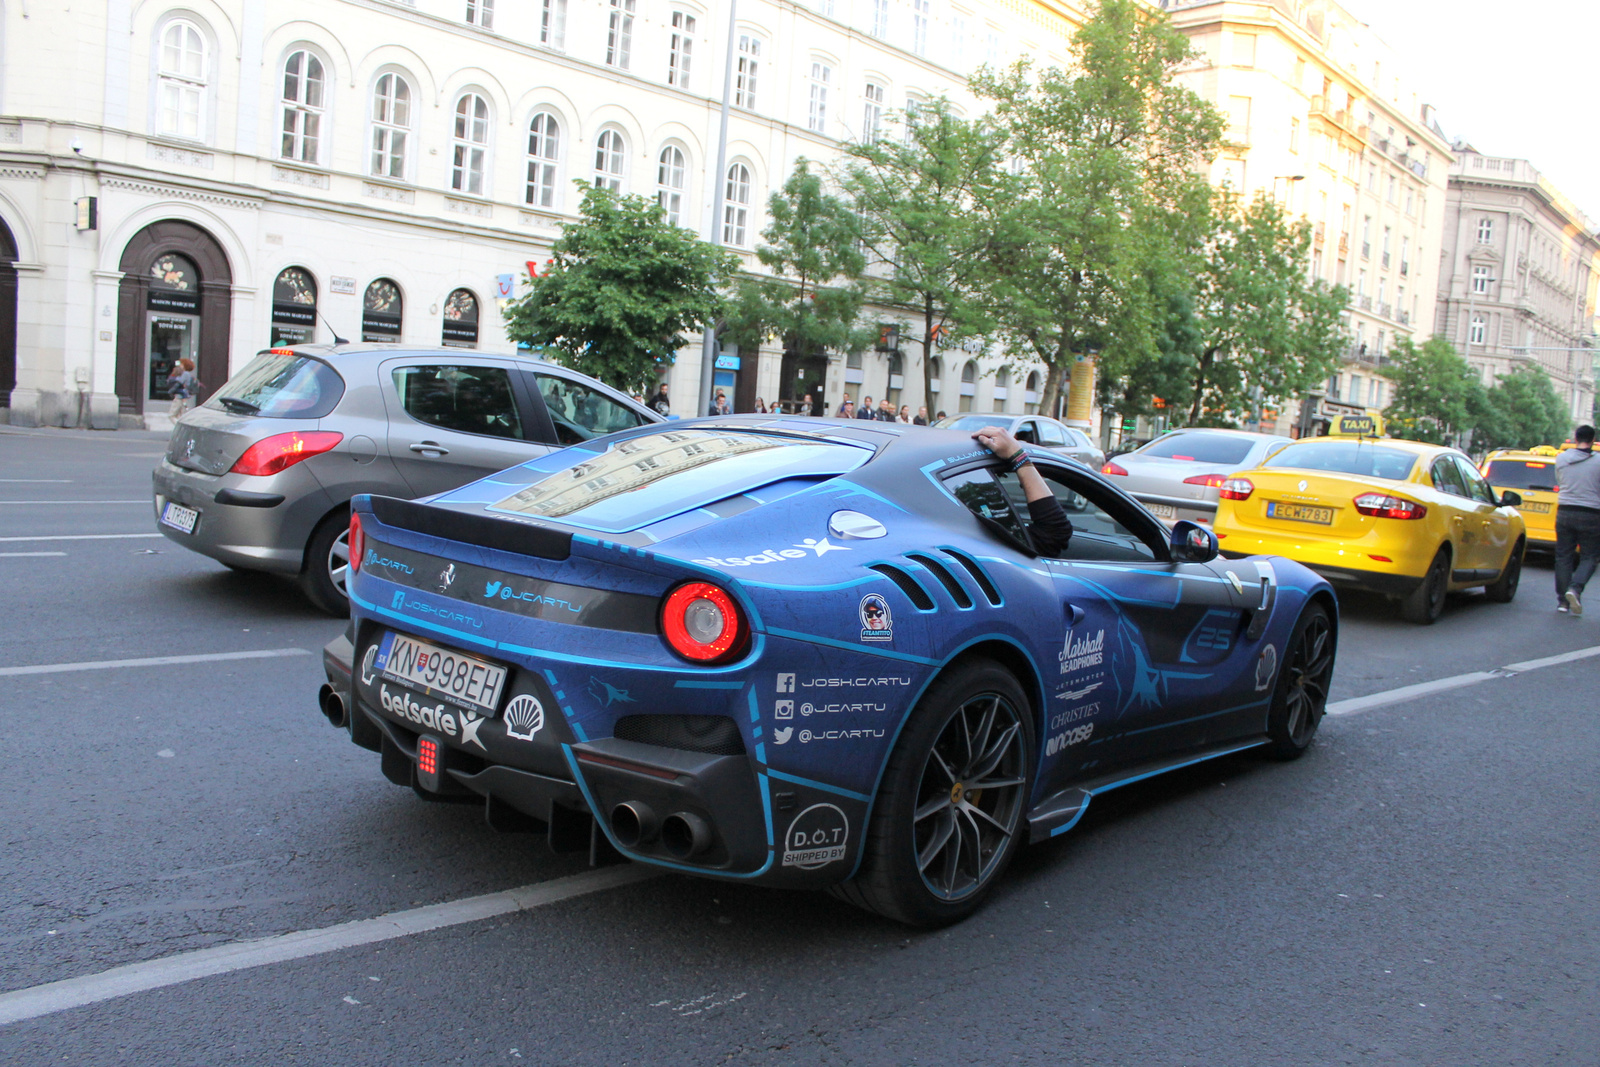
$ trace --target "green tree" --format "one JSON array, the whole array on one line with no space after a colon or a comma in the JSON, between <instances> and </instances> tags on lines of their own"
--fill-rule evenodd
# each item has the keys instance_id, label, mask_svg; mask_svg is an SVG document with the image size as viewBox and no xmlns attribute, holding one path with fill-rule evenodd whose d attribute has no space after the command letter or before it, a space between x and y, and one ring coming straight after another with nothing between
<instances>
[{"instance_id":1,"label":"green tree","mask_svg":"<svg viewBox=\"0 0 1600 1067\"><path fill-rule=\"evenodd\" d=\"M826 350L861 351L875 335L861 320L867 292L861 278L866 262L859 246L860 222L848 203L825 190L821 176L802 158L781 188L768 199L769 224L762 232L763 242L755 253L770 275L742 277L737 281L723 335L739 345L754 347L766 336L779 336L787 355L813 356Z\"/></svg>"},{"instance_id":2,"label":"green tree","mask_svg":"<svg viewBox=\"0 0 1600 1067\"><path fill-rule=\"evenodd\" d=\"M994 101L996 117L1008 135L1008 152L1021 167L1021 181L1001 220L1007 231L1025 239L1005 242L990 263L996 275L991 294L1004 333L1049 366L1040 408L1050 410L1079 352L1099 349L1103 373L1115 378L1151 355L1166 301L1152 297L1148 261L1163 255L1180 210L1200 181L1198 170L1213 156L1224 123L1215 108L1172 80L1176 67L1191 57L1187 39L1171 27L1165 15L1130 0L1103 0L1073 37L1070 69L1049 68L1032 77L1026 61L1001 74L981 70L971 81L976 91Z\"/></svg>"},{"instance_id":3,"label":"green tree","mask_svg":"<svg viewBox=\"0 0 1600 1067\"><path fill-rule=\"evenodd\" d=\"M1190 424L1236 421L1258 407L1300 394L1326 379L1337 365L1340 352L1348 342L1341 318L1349 296L1344 289L1307 276L1312 227L1306 221L1291 222L1277 202L1261 194L1245 205L1225 188L1211 195L1207 228L1195 278L1196 311L1202 342L1192 366Z\"/></svg>"},{"instance_id":4,"label":"green tree","mask_svg":"<svg viewBox=\"0 0 1600 1067\"><path fill-rule=\"evenodd\" d=\"M1567 411L1547 374L1539 367L1522 366L1499 378L1485 393L1481 416L1473 434L1473 448L1480 450L1495 448L1528 448L1538 445L1560 445L1572 428Z\"/></svg>"},{"instance_id":5,"label":"green tree","mask_svg":"<svg viewBox=\"0 0 1600 1067\"><path fill-rule=\"evenodd\" d=\"M552 247L552 270L547 274L525 280L525 293L507 303L504 313L508 335L515 341L552 350L560 361L621 389L636 392L655 380L660 365L672 363L687 334L719 320L725 304L721 291L738 264L736 258L668 221L657 203L637 196L620 196L603 188L589 187L584 191L579 220L566 226Z\"/></svg>"},{"instance_id":6,"label":"green tree","mask_svg":"<svg viewBox=\"0 0 1600 1067\"><path fill-rule=\"evenodd\" d=\"M915 342L921 354L917 376L905 375L908 405L929 405L928 370L934 347L986 332L993 325L985 305L997 246L1006 239L993 210L1014 182L1000 167L1005 139L988 120L966 121L952 114L948 102L940 98L905 116L905 137L850 144L842 182L862 220L862 242L882 269L872 275L876 301L908 310L917 319Z\"/></svg>"},{"instance_id":7,"label":"green tree","mask_svg":"<svg viewBox=\"0 0 1600 1067\"><path fill-rule=\"evenodd\" d=\"M1440 444L1451 443L1477 420L1484 407L1484 392L1477 376L1446 339L1435 335L1419 347L1409 338L1397 339L1389 354L1390 363L1386 372L1394 385L1393 399L1384 413L1391 435L1411 440Z\"/></svg>"}]
</instances>

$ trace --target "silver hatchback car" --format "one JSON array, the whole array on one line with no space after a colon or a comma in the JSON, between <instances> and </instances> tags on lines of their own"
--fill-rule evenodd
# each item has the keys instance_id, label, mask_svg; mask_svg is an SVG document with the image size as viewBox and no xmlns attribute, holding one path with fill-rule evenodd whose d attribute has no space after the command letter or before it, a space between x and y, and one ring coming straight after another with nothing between
<instances>
[{"instance_id":1,"label":"silver hatchback car","mask_svg":"<svg viewBox=\"0 0 1600 1067\"><path fill-rule=\"evenodd\" d=\"M461 350L348 344L264 350L202 405L178 419L152 481L157 528L172 540L234 568L295 575L308 598L324 611L344 615L349 501L361 492L411 498L435 495L555 449L662 418L629 397L581 373L534 358Z\"/></svg>"}]
</instances>

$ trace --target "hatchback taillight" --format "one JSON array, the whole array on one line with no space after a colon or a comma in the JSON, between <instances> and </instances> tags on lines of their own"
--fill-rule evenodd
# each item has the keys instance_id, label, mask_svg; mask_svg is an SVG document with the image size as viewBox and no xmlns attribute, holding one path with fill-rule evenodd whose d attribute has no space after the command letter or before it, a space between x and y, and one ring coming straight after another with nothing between
<instances>
[{"instance_id":1,"label":"hatchback taillight","mask_svg":"<svg viewBox=\"0 0 1600 1067\"><path fill-rule=\"evenodd\" d=\"M1101 467L1101 473L1106 475L1127 476L1128 472L1121 466L1113 462L1108 461Z\"/></svg>"},{"instance_id":2,"label":"hatchback taillight","mask_svg":"<svg viewBox=\"0 0 1600 1067\"><path fill-rule=\"evenodd\" d=\"M1423 518L1427 510L1424 505L1407 499L1381 493L1373 492L1355 497L1353 503L1359 513L1370 516L1407 520Z\"/></svg>"},{"instance_id":3,"label":"hatchback taillight","mask_svg":"<svg viewBox=\"0 0 1600 1067\"><path fill-rule=\"evenodd\" d=\"M748 630L740 612L730 596L718 586L704 581L691 581L678 586L667 596L662 609L662 632L673 651L686 659L699 663L710 663L732 657L741 651L748 637Z\"/></svg>"},{"instance_id":4,"label":"hatchback taillight","mask_svg":"<svg viewBox=\"0 0 1600 1067\"><path fill-rule=\"evenodd\" d=\"M230 473L254 476L267 476L276 474L299 462L332 449L342 441L343 434L331 431L293 431L274 435L252 444L231 467Z\"/></svg>"},{"instance_id":5,"label":"hatchback taillight","mask_svg":"<svg viewBox=\"0 0 1600 1067\"><path fill-rule=\"evenodd\" d=\"M1222 499L1233 500L1247 500L1252 494L1254 487L1250 480L1240 477L1225 479L1219 487L1219 495Z\"/></svg>"},{"instance_id":6,"label":"hatchback taillight","mask_svg":"<svg viewBox=\"0 0 1600 1067\"><path fill-rule=\"evenodd\" d=\"M359 570L362 556L364 552L364 535L359 511L352 510L348 535L349 567L352 572Z\"/></svg>"}]
</instances>

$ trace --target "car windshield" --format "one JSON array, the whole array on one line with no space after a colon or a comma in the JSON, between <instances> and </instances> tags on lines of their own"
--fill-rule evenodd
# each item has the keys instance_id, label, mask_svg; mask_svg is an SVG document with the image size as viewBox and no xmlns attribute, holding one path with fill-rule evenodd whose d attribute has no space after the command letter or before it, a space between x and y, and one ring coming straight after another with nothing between
<instances>
[{"instance_id":1,"label":"car windshield","mask_svg":"<svg viewBox=\"0 0 1600 1067\"><path fill-rule=\"evenodd\" d=\"M1012 421L1012 417L989 415L968 415L949 416L935 423L935 427L971 432L991 426L1009 427Z\"/></svg>"},{"instance_id":2,"label":"car windshield","mask_svg":"<svg viewBox=\"0 0 1600 1067\"><path fill-rule=\"evenodd\" d=\"M262 352L241 371L228 380L203 406L223 410L232 414L279 418L316 419L329 414L341 398L345 383L338 373L322 361L292 352Z\"/></svg>"},{"instance_id":3,"label":"car windshield","mask_svg":"<svg viewBox=\"0 0 1600 1067\"><path fill-rule=\"evenodd\" d=\"M1414 453L1358 440L1328 440L1324 439L1289 445L1274 455L1263 466L1314 470L1399 481L1409 477L1417 458Z\"/></svg>"},{"instance_id":4,"label":"car windshield","mask_svg":"<svg viewBox=\"0 0 1600 1067\"><path fill-rule=\"evenodd\" d=\"M1255 439L1238 437L1233 435L1202 432L1186 432L1163 437L1137 452L1139 456L1161 458L1210 464L1242 464L1256 443Z\"/></svg>"},{"instance_id":5,"label":"car windshield","mask_svg":"<svg viewBox=\"0 0 1600 1067\"><path fill-rule=\"evenodd\" d=\"M1490 462L1487 479L1492 486L1503 489L1507 488L1521 490L1554 491L1556 487L1555 464L1550 461L1496 460Z\"/></svg>"}]
</instances>

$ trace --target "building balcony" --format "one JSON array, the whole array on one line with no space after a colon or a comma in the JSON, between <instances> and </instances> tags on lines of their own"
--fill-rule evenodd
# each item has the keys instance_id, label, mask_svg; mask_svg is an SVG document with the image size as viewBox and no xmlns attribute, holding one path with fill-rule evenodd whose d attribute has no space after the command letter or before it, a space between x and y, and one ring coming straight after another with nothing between
<instances>
[{"instance_id":1,"label":"building balcony","mask_svg":"<svg viewBox=\"0 0 1600 1067\"><path fill-rule=\"evenodd\" d=\"M1372 306L1372 298L1367 295L1363 294L1356 297L1356 305L1363 310L1371 310Z\"/></svg>"},{"instance_id":2,"label":"building balcony","mask_svg":"<svg viewBox=\"0 0 1600 1067\"><path fill-rule=\"evenodd\" d=\"M1378 306L1378 313L1385 318L1393 318L1392 304L1387 303L1383 303Z\"/></svg>"},{"instance_id":3,"label":"building balcony","mask_svg":"<svg viewBox=\"0 0 1600 1067\"><path fill-rule=\"evenodd\" d=\"M1397 313L1395 320L1403 325L1410 325L1411 317L1408 312L1402 310Z\"/></svg>"}]
</instances>

